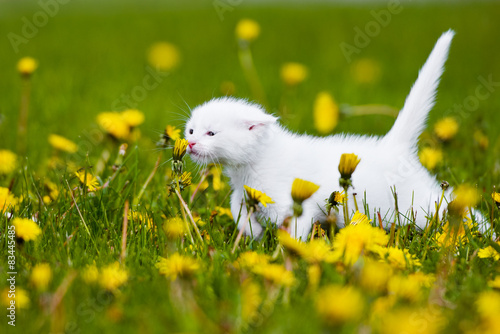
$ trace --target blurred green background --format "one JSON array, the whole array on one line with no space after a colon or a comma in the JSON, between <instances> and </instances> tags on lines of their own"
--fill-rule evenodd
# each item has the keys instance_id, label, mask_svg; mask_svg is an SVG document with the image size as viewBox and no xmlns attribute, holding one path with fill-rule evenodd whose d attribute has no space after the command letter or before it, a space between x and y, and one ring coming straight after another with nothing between
<instances>
[{"instance_id":1,"label":"blurred green background","mask_svg":"<svg viewBox=\"0 0 500 334\"><path fill-rule=\"evenodd\" d=\"M369 58L379 64L380 76L371 83L358 82L353 78L351 65L341 51L341 43L355 45L356 27L364 31L367 24L375 21L372 11L388 10L389 2L358 2L354 5L344 2L294 2L222 1L66 1L64 5L54 1L0 1L0 30L2 34L0 53L0 110L2 117L0 125L0 147L15 150L21 83L15 64L22 56L31 56L39 60L39 68L33 76L29 124L29 161L36 166L50 153L46 138L51 133L56 133L78 142L86 139L81 136L95 128L95 117L99 112L112 110L116 101L142 83L148 73L147 50L155 42L166 41L177 46L181 53L181 64L142 100L137 102L137 108L145 113L146 121L141 127L143 137L153 143L166 124L182 126L187 104L191 107L224 93L219 90L222 82L231 80L236 88L234 96L253 99L239 63L234 28L241 18L255 19L261 26L260 36L251 44L255 65L269 102L269 112L279 113L279 108L285 103L289 111L282 121L293 130L315 133L312 120L312 109L315 96L321 90L329 91L339 103L353 105L378 103L400 108L419 70L441 33L451 28L457 32L439 91L437 104L431 114L430 123L441 117L456 103L460 104L480 86L479 76L500 82L500 71L498 59L500 35L500 5L496 2L401 2L401 12L391 15L390 23L380 29L352 60ZM450 159L458 155L456 162L477 177L494 168L496 160L488 157L498 153L499 95L496 88L490 97L479 101L477 109L458 119L462 125L457 143L450 148ZM384 116L365 116L342 119L335 132L383 134L390 128L394 118ZM286 88L279 76L280 67L289 60L302 63L310 69L308 78L292 90ZM22 36L27 22L44 21L38 12L47 12L48 5L55 12L26 43L13 47L8 35L13 33ZM472 133L477 126L491 139L488 154L464 161L463 148L473 157L475 148L470 145ZM480 163L483 167L477 171L475 166Z\"/></svg>"}]
</instances>

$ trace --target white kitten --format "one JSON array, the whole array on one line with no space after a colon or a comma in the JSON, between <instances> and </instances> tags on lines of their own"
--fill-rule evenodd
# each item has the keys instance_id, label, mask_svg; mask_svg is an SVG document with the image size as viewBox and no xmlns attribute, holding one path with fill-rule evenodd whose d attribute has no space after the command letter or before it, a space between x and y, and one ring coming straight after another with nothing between
<instances>
[{"instance_id":1,"label":"white kitten","mask_svg":"<svg viewBox=\"0 0 500 334\"><path fill-rule=\"evenodd\" d=\"M362 159L352 177L354 189L349 192L349 208L354 209L352 192L356 192L359 205L365 197L371 212L378 210L387 223L394 221L394 197L390 187L396 187L401 223L408 223L412 210L416 211L416 222L421 229L428 223L425 215L432 212L442 193L437 182L420 163L417 154L417 140L425 125L428 114L433 106L436 91L454 32L450 30L441 36L423 67L394 125L387 135L381 138L349 135L337 135L323 138L291 133L277 123L277 118L268 114L258 105L231 98L214 99L194 109L186 127L185 136L189 143L188 152L193 160L200 164L219 163L225 166L225 172L230 178L232 190L231 201L231 211L236 220L241 210L241 218L238 223L240 229L246 216L244 201L244 184L266 193L276 202L262 208L257 214L279 225L292 211L291 185L296 177L320 184L319 190L309 199L303 203L303 214L292 228L292 235L306 241L313 222L325 220L325 201L333 191L340 191L338 165L342 153L354 153ZM259 236L263 229L254 216L245 229L245 233ZM343 224L342 209L338 221Z\"/></svg>"}]
</instances>

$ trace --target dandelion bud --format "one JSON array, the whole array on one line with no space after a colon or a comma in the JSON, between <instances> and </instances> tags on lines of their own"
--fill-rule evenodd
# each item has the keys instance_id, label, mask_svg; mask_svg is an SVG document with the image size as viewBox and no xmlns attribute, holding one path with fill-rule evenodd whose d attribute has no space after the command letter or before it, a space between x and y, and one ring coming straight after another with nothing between
<instances>
[{"instance_id":1,"label":"dandelion bud","mask_svg":"<svg viewBox=\"0 0 500 334\"><path fill-rule=\"evenodd\" d=\"M179 179L179 183L181 190L182 190L191 185L192 180L191 176L191 172L183 172Z\"/></svg>"},{"instance_id":2,"label":"dandelion bud","mask_svg":"<svg viewBox=\"0 0 500 334\"><path fill-rule=\"evenodd\" d=\"M455 216L461 216L465 215L469 207L473 207L479 202L480 196L478 192L475 188L468 185L459 185L454 191L455 199L448 204L448 208L450 215Z\"/></svg>"},{"instance_id":3,"label":"dandelion bud","mask_svg":"<svg viewBox=\"0 0 500 334\"><path fill-rule=\"evenodd\" d=\"M291 195L294 202L293 205L294 216L298 217L302 215L303 211L302 202L310 197L319 189L319 185L302 179L296 178L293 182L291 191Z\"/></svg>"},{"instance_id":4,"label":"dandelion bud","mask_svg":"<svg viewBox=\"0 0 500 334\"><path fill-rule=\"evenodd\" d=\"M25 77L29 77L37 68L38 66L38 62L36 59L29 57L24 57L19 60L17 64L17 69L20 74Z\"/></svg>"},{"instance_id":5,"label":"dandelion bud","mask_svg":"<svg viewBox=\"0 0 500 334\"><path fill-rule=\"evenodd\" d=\"M244 185L244 189L245 189L248 196L248 201L250 206L255 206L259 203L260 203L266 207L267 207L267 204L271 204L275 203L269 196L262 192L252 188L246 185Z\"/></svg>"},{"instance_id":6,"label":"dandelion bud","mask_svg":"<svg viewBox=\"0 0 500 334\"><path fill-rule=\"evenodd\" d=\"M31 273L30 280L32 283L38 290L43 291L47 290L48 286L52 279L52 271L50 265L46 263L42 263L44 264L38 264L33 268Z\"/></svg>"},{"instance_id":7,"label":"dandelion bud","mask_svg":"<svg viewBox=\"0 0 500 334\"><path fill-rule=\"evenodd\" d=\"M280 71L281 78L286 85L290 86L295 86L302 82L306 79L308 75L308 71L307 67L302 64L298 63L290 62L292 63L285 63L281 68L281 73Z\"/></svg>"},{"instance_id":8,"label":"dandelion bud","mask_svg":"<svg viewBox=\"0 0 500 334\"><path fill-rule=\"evenodd\" d=\"M319 188L320 186L312 182L297 178L293 181L291 192L292 197L295 203L296 202L301 203L305 200L312 196Z\"/></svg>"},{"instance_id":9,"label":"dandelion bud","mask_svg":"<svg viewBox=\"0 0 500 334\"><path fill-rule=\"evenodd\" d=\"M328 211L332 209L330 208L336 207L344 202L345 198L345 195L342 193L337 191L333 191L335 192L332 192L328 200L327 201L327 209Z\"/></svg>"},{"instance_id":10,"label":"dandelion bud","mask_svg":"<svg viewBox=\"0 0 500 334\"><path fill-rule=\"evenodd\" d=\"M492 193L492 197L495 202L498 208L499 207L500 209L500 193L494 192Z\"/></svg>"},{"instance_id":11,"label":"dandelion bud","mask_svg":"<svg viewBox=\"0 0 500 334\"><path fill-rule=\"evenodd\" d=\"M338 168L341 175L340 181L339 182L342 187L345 188L351 185L350 179L352 174L355 170L360 161L357 155L353 153L347 154L343 153L341 156Z\"/></svg>"},{"instance_id":12,"label":"dandelion bud","mask_svg":"<svg viewBox=\"0 0 500 334\"><path fill-rule=\"evenodd\" d=\"M186 152L187 147L188 145L188 141L185 139L177 139L175 142L173 152L173 160L176 161L181 161Z\"/></svg>"},{"instance_id":13,"label":"dandelion bud","mask_svg":"<svg viewBox=\"0 0 500 334\"><path fill-rule=\"evenodd\" d=\"M438 138L442 140L443 141L447 141L451 139L455 136L458 131L459 125L457 121L452 117L445 117L436 123L434 127L434 131Z\"/></svg>"},{"instance_id":14,"label":"dandelion bud","mask_svg":"<svg viewBox=\"0 0 500 334\"><path fill-rule=\"evenodd\" d=\"M237 38L243 40L247 41L251 41L255 39L259 36L260 32L260 27L258 23L256 21L248 19L243 19L238 22L235 32L237 37Z\"/></svg>"}]
</instances>

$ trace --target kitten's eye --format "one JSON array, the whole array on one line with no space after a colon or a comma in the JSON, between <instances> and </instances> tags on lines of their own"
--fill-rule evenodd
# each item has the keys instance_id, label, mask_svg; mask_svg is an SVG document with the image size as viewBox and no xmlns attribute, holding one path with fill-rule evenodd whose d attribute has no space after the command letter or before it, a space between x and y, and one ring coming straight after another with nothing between
<instances>
[{"instance_id":1,"label":"kitten's eye","mask_svg":"<svg viewBox=\"0 0 500 334\"><path fill-rule=\"evenodd\" d=\"M210 131L206 133L208 134L206 135L210 136L214 136L216 134L212 131Z\"/></svg>"},{"instance_id":2,"label":"kitten's eye","mask_svg":"<svg viewBox=\"0 0 500 334\"><path fill-rule=\"evenodd\" d=\"M191 134L193 134L194 130L192 129L190 129L189 132Z\"/></svg>"}]
</instances>

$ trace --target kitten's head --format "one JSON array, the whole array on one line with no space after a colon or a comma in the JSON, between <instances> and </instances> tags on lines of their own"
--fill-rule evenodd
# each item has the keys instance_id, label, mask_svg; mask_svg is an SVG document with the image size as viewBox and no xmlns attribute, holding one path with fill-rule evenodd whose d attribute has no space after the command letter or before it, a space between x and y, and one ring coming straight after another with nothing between
<instances>
[{"instance_id":1,"label":"kitten's head","mask_svg":"<svg viewBox=\"0 0 500 334\"><path fill-rule=\"evenodd\" d=\"M199 164L220 163L227 165L243 165L253 160L264 140L269 134L271 125L276 124L277 118L264 112L261 106L245 101L231 98L218 98L205 103L197 107L193 110L190 118L186 124L185 137L189 143L187 151L193 160Z\"/></svg>"}]
</instances>

